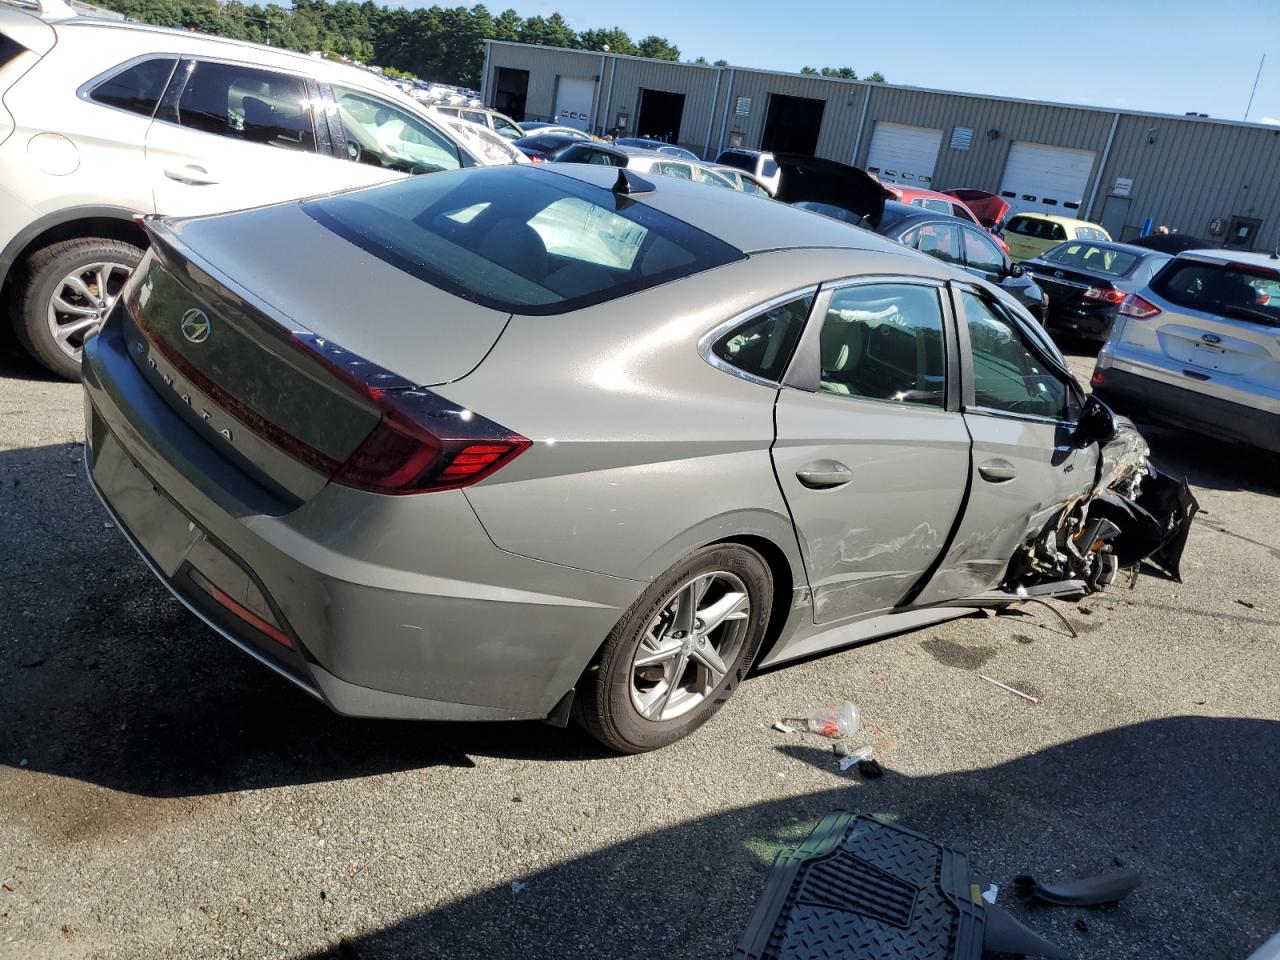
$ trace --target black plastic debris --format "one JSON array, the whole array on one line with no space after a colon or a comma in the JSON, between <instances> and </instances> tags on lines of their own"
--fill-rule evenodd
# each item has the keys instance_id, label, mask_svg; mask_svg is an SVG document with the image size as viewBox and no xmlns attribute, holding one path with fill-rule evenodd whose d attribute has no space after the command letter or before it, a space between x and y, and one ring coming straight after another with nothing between
<instances>
[{"instance_id":1,"label":"black plastic debris","mask_svg":"<svg viewBox=\"0 0 1280 960\"><path fill-rule=\"evenodd\" d=\"M1111 544L1120 568L1135 566L1145 560L1160 569L1175 581L1181 582L1180 561L1190 530L1192 519L1200 508L1185 479L1178 480L1150 467L1147 477L1143 479L1137 500L1130 500L1112 491L1101 492L1090 507L1089 517L1108 519L1121 530Z\"/></svg>"},{"instance_id":2,"label":"black plastic debris","mask_svg":"<svg viewBox=\"0 0 1280 960\"><path fill-rule=\"evenodd\" d=\"M1068 956L981 898L982 884L971 874L966 856L907 828L839 811L824 818L800 846L780 853L767 879L760 900L736 952L734 960L833 960L846 957L861 960L978 960L985 950L1064 960Z\"/></svg>"},{"instance_id":3,"label":"black plastic debris","mask_svg":"<svg viewBox=\"0 0 1280 960\"><path fill-rule=\"evenodd\" d=\"M1130 869L1123 869L1096 876L1059 884L1043 884L1030 875L1020 875L1014 878L1014 892L1019 899L1027 900L1037 899L1050 904L1066 906L1086 906L1116 903L1123 899L1142 883L1141 875Z\"/></svg>"}]
</instances>

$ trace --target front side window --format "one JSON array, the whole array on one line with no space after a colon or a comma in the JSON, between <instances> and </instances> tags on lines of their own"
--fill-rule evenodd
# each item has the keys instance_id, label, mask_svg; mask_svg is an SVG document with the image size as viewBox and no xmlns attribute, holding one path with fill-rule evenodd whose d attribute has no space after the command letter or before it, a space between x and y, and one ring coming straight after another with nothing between
<instances>
[{"instance_id":1,"label":"front side window","mask_svg":"<svg viewBox=\"0 0 1280 960\"><path fill-rule=\"evenodd\" d=\"M983 234L971 229L962 229L966 261L970 267L992 273L1002 273L1004 269L1004 257L998 247Z\"/></svg>"},{"instance_id":2,"label":"front side window","mask_svg":"<svg viewBox=\"0 0 1280 960\"><path fill-rule=\"evenodd\" d=\"M88 95L96 102L148 117L153 115L177 62L175 58L156 58L140 62L101 82Z\"/></svg>"},{"instance_id":3,"label":"front side window","mask_svg":"<svg viewBox=\"0 0 1280 960\"><path fill-rule=\"evenodd\" d=\"M713 172L700 168L694 168L693 171L696 179L700 182L731 190L735 189L732 183L725 178Z\"/></svg>"},{"instance_id":4,"label":"front side window","mask_svg":"<svg viewBox=\"0 0 1280 960\"><path fill-rule=\"evenodd\" d=\"M920 251L947 263L958 264L961 260L958 230L953 224L929 223L914 229L904 238L904 242Z\"/></svg>"},{"instance_id":5,"label":"front side window","mask_svg":"<svg viewBox=\"0 0 1280 960\"><path fill-rule=\"evenodd\" d=\"M486 116L482 113L474 111L462 111L461 115L464 120L484 126L487 126Z\"/></svg>"},{"instance_id":6,"label":"front side window","mask_svg":"<svg viewBox=\"0 0 1280 960\"><path fill-rule=\"evenodd\" d=\"M1012 320L972 292L962 290L960 298L972 354L975 402L978 407L1011 413L1058 419L1067 419L1070 392L1065 380L1042 359Z\"/></svg>"},{"instance_id":7,"label":"front side window","mask_svg":"<svg viewBox=\"0 0 1280 960\"><path fill-rule=\"evenodd\" d=\"M346 139L348 157L354 161L414 174L419 174L458 169L462 165L457 146L422 120L406 110L372 95L335 85L333 91Z\"/></svg>"},{"instance_id":8,"label":"front side window","mask_svg":"<svg viewBox=\"0 0 1280 960\"><path fill-rule=\"evenodd\" d=\"M765 188L749 178L743 177L741 179L742 192L753 195L767 197L771 196Z\"/></svg>"},{"instance_id":9,"label":"front side window","mask_svg":"<svg viewBox=\"0 0 1280 960\"><path fill-rule=\"evenodd\" d=\"M188 64L188 75L171 120L182 126L225 137L285 149L315 152L316 146L309 99L305 84L300 77L237 65L198 61Z\"/></svg>"},{"instance_id":10,"label":"front side window","mask_svg":"<svg viewBox=\"0 0 1280 960\"><path fill-rule=\"evenodd\" d=\"M523 132L514 124L503 117L496 115L492 115L493 125L494 130L500 135L507 139L512 140L520 139L524 136Z\"/></svg>"},{"instance_id":11,"label":"front side window","mask_svg":"<svg viewBox=\"0 0 1280 960\"><path fill-rule=\"evenodd\" d=\"M713 343L710 351L719 359L741 371L774 383L780 381L797 343L813 300L807 296L798 298L770 309L736 326Z\"/></svg>"},{"instance_id":12,"label":"front side window","mask_svg":"<svg viewBox=\"0 0 1280 960\"><path fill-rule=\"evenodd\" d=\"M839 289L832 295L820 335L821 372L820 389L827 393L869 400L940 407L944 405L946 379L943 322L937 287L909 284L866 284Z\"/></svg>"}]
</instances>

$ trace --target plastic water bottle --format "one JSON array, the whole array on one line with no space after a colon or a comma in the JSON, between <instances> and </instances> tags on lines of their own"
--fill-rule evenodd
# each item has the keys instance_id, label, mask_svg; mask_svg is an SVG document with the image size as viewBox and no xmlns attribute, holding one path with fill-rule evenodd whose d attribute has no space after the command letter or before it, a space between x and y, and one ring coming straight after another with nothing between
<instances>
[{"instance_id":1,"label":"plastic water bottle","mask_svg":"<svg viewBox=\"0 0 1280 960\"><path fill-rule=\"evenodd\" d=\"M816 708L809 713L807 721L809 731L831 738L848 737L856 733L860 725L860 710L856 704L846 701L841 703L826 705Z\"/></svg>"}]
</instances>

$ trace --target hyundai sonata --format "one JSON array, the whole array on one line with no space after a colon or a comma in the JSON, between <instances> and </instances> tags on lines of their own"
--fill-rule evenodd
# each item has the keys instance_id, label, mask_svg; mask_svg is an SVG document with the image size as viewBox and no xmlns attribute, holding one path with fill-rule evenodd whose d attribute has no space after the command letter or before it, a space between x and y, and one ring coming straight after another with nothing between
<instances>
[{"instance_id":1,"label":"hyundai sonata","mask_svg":"<svg viewBox=\"0 0 1280 960\"><path fill-rule=\"evenodd\" d=\"M472 720L574 717L615 750L644 751L673 741L707 721L750 669L1038 594L1082 594L1101 587L1135 554L1159 548L1176 567L1177 523L1150 532L1129 527L1169 485L1146 467L1140 438L1083 393L1039 325L995 287L871 233L760 198L583 164L451 172L339 195L205 218L147 221L151 249L84 356L89 476L122 531L179 599L225 637L344 715Z\"/></svg>"}]
</instances>

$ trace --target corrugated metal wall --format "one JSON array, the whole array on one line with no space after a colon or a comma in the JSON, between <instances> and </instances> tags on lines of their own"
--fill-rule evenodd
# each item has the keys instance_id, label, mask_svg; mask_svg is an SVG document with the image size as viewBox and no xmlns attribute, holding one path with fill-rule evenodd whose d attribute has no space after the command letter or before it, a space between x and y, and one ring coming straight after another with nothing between
<instances>
[{"instance_id":1,"label":"corrugated metal wall","mask_svg":"<svg viewBox=\"0 0 1280 960\"><path fill-rule=\"evenodd\" d=\"M1085 199L1095 198L1087 217L1100 221L1117 177L1134 181L1123 223L1135 233L1146 217L1180 231L1207 237L1210 220L1246 216L1264 221L1254 249L1273 249L1280 240L1280 129L1174 116L1150 115L896 87L734 67L718 68L606 55L595 120L599 131L613 126L620 112L629 116L633 135L642 88L685 94L679 143L710 157L737 132L746 147L760 147L771 95L818 99L825 103L816 154L863 167L878 120L941 129L943 138L932 182L939 189L963 186L998 192L1011 142L1025 141L1094 151L1095 161ZM602 72L601 54L494 42L487 47L486 90L497 65L530 71L527 111L531 117L552 115L557 76L594 76ZM955 127L971 127L973 135L969 150L951 149L950 142ZM750 100L748 115L739 117L734 108L742 97ZM1107 141L1114 122L1116 131L1107 154Z\"/></svg>"}]
</instances>

